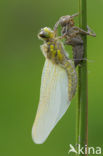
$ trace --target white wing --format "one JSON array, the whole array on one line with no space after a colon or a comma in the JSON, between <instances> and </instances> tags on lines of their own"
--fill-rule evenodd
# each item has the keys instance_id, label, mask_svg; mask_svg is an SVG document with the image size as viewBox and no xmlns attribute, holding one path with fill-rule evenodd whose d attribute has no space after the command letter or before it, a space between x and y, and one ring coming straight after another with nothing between
<instances>
[{"instance_id":1,"label":"white wing","mask_svg":"<svg viewBox=\"0 0 103 156\"><path fill-rule=\"evenodd\" d=\"M38 108L35 120L33 126L32 131L32 135L34 142L38 144L42 144L46 139L50 133L62 116L63 116L67 109L70 103L68 93L68 79L66 71L57 65L53 64L52 62L47 59L46 60L42 75L41 86L40 95L40 99Z\"/></svg>"}]
</instances>

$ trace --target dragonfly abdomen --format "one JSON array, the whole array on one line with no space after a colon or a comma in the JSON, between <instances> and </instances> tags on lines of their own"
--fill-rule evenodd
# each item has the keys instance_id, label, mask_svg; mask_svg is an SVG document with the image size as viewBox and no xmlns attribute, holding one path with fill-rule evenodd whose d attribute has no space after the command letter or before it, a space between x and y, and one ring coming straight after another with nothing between
<instances>
[{"instance_id":1,"label":"dragonfly abdomen","mask_svg":"<svg viewBox=\"0 0 103 156\"><path fill-rule=\"evenodd\" d=\"M75 70L74 64L72 60L66 60L64 64L64 67L67 73L68 77L68 82L69 88L68 86L69 99L71 100L74 95L75 95L77 84L77 74Z\"/></svg>"}]
</instances>

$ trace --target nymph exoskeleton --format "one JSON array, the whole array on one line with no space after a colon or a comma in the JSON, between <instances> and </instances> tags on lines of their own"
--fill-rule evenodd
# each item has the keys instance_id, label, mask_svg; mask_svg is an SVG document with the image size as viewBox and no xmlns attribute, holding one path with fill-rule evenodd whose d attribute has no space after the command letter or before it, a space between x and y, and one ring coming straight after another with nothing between
<instances>
[{"instance_id":1,"label":"nymph exoskeleton","mask_svg":"<svg viewBox=\"0 0 103 156\"><path fill-rule=\"evenodd\" d=\"M36 116L33 126L32 131L32 136L35 143L40 144L44 142L54 127L64 114L69 106L72 99L76 91L77 81L77 75L75 70L74 61L70 60L69 59L67 54L60 40L55 36L55 32L53 31L49 28L46 27L42 29L38 35L38 37L44 41L44 43L41 47L41 49L45 57L45 64L43 70L41 84L40 95L40 99Z\"/></svg>"},{"instance_id":2,"label":"nymph exoskeleton","mask_svg":"<svg viewBox=\"0 0 103 156\"><path fill-rule=\"evenodd\" d=\"M69 15L60 17L60 18L55 25L54 28L55 33L57 33L58 26L60 25L62 27L61 34L62 38L65 38L65 44L73 46L72 47L73 51L73 55L75 66L77 66L83 59L84 50L83 45L82 35L87 35L94 36L95 38L96 34L92 33L92 32L88 26L88 32L85 31L80 28L75 26L74 23L74 17L79 15L77 14L75 14L71 16Z\"/></svg>"}]
</instances>

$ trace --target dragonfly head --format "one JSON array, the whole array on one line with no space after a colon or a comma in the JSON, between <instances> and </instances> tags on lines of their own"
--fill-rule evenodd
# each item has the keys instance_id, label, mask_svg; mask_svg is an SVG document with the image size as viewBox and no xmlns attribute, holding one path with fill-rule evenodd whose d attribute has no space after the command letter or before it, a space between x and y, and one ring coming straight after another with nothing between
<instances>
[{"instance_id":1,"label":"dragonfly head","mask_svg":"<svg viewBox=\"0 0 103 156\"><path fill-rule=\"evenodd\" d=\"M74 26L74 18L79 15L77 12L76 14L69 16L71 15L62 16L59 21L62 27L67 25L67 24L71 26Z\"/></svg>"},{"instance_id":2,"label":"dragonfly head","mask_svg":"<svg viewBox=\"0 0 103 156\"><path fill-rule=\"evenodd\" d=\"M38 35L39 38L43 40L47 41L54 38L55 34L54 31L53 31L49 28L47 27L45 27L41 29Z\"/></svg>"},{"instance_id":3,"label":"dragonfly head","mask_svg":"<svg viewBox=\"0 0 103 156\"><path fill-rule=\"evenodd\" d=\"M72 16L66 15L68 16L62 16L60 19L60 23L62 27L66 26L68 23L71 27L72 26L74 25L74 21Z\"/></svg>"}]
</instances>

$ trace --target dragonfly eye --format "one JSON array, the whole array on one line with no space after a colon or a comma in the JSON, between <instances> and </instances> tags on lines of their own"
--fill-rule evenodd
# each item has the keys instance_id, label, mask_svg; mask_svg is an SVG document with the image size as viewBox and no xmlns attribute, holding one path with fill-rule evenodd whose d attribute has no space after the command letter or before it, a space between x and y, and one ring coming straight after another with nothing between
<instances>
[{"instance_id":1,"label":"dragonfly eye","mask_svg":"<svg viewBox=\"0 0 103 156\"><path fill-rule=\"evenodd\" d=\"M54 32L49 28L46 27L42 29L41 30L38 36L39 36L39 38L48 40L49 39L53 38L54 36Z\"/></svg>"},{"instance_id":2,"label":"dragonfly eye","mask_svg":"<svg viewBox=\"0 0 103 156\"><path fill-rule=\"evenodd\" d=\"M39 33L39 36L42 38L49 38L49 35L46 33L42 31L42 32Z\"/></svg>"}]
</instances>

